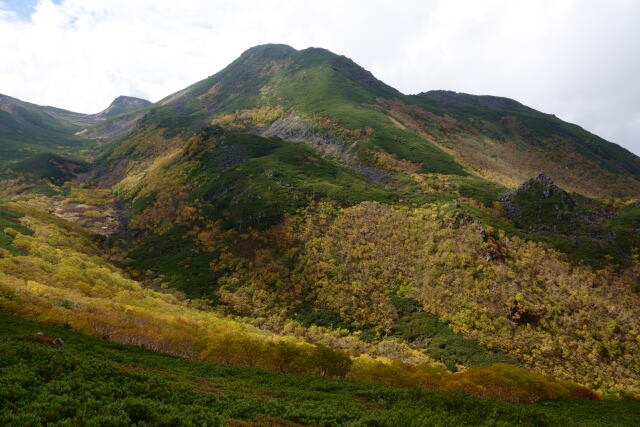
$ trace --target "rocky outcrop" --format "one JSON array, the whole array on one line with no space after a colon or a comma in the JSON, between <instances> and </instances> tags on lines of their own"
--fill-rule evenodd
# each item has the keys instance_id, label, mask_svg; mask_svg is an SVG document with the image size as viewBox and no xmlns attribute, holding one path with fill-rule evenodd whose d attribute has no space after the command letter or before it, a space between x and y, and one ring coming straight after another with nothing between
<instances>
[{"instance_id":1,"label":"rocky outcrop","mask_svg":"<svg viewBox=\"0 0 640 427\"><path fill-rule=\"evenodd\" d=\"M348 149L349 144L337 137L323 132L312 127L300 117L293 115L288 115L276 120L269 128L259 133L263 136L275 136L285 140L306 142L321 151L334 154L343 155Z\"/></svg>"},{"instance_id":2,"label":"rocky outcrop","mask_svg":"<svg viewBox=\"0 0 640 427\"><path fill-rule=\"evenodd\" d=\"M501 194L499 198L504 207L507 214L518 226L534 231L557 231L562 228L573 225L579 218L578 207L574 199L564 190L556 185L551 178L541 171L538 175L523 183L514 190Z\"/></svg>"}]
</instances>

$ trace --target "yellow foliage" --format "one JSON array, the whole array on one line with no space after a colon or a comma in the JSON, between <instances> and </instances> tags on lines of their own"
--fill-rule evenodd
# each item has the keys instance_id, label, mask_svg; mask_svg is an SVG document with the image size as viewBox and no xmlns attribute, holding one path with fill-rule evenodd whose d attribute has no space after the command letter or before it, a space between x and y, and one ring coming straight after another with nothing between
<instances>
[{"instance_id":1,"label":"yellow foliage","mask_svg":"<svg viewBox=\"0 0 640 427\"><path fill-rule=\"evenodd\" d=\"M286 301L293 303L310 299L339 312L341 317L359 326L377 325L381 334L396 323L397 313L390 300L393 295L408 295L421 302L425 310L442 318L458 332L520 360L526 367L547 375L611 391L637 392L640 388L640 347L637 338L640 327L640 294L633 292L640 269L640 262L621 272L610 269L597 271L589 267L572 265L559 253L542 244L503 236L472 223L452 227L453 219L433 205L420 208L393 207L371 201L342 210L324 202L309 208L267 231L253 234L239 246L236 237L212 231L207 235L208 242L223 254L211 267L223 276L219 279L222 300L236 309L250 313L262 313L267 306Z\"/></svg>"},{"instance_id":2,"label":"yellow foliage","mask_svg":"<svg viewBox=\"0 0 640 427\"><path fill-rule=\"evenodd\" d=\"M26 215L20 220L35 232L32 236L17 234L14 241L27 255L0 258L0 310L35 320L64 325L97 337L145 347L178 356L291 372L341 377L400 386L463 391L480 396L522 401L571 396L594 397L582 388L548 378L544 375L614 391L638 392L640 304L630 285L638 276L640 265L621 273L608 270L600 271L569 265L558 253L539 244L492 235L503 256L493 259L487 258L485 240L475 224L452 227L436 207L404 208L369 202L343 209L324 203L313 206L262 234L249 230L243 238L214 224L193 234L204 246L221 253L219 269L223 295L230 304L262 314L263 307L282 300L301 301L310 295L358 325L380 324L382 333L393 325L398 315L389 299L400 292L418 299L427 310L440 316L460 332L512 355L541 375L505 364L451 374L420 352L390 338L371 345L344 331L331 331L317 327L305 328L283 316L256 317L252 322L224 316L178 296L146 288L109 263L81 228L18 204L9 207ZM199 213L195 209L180 209L176 216L190 222ZM516 315L509 317L509 304L517 300Z\"/></svg>"},{"instance_id":3,"label":"yellow foliage","mask_svg":"<svg viewBox=\"0 0 640 427\"><path fill-rule=\"evenodd\" d=\"M212 120L211 124L220 126L226 129L233 130L245 129L251 127L266 127L279 118L284 114L284 109L281 105L271 106L266 105L258 108L242 110L238 110L232 114L224 114L217 117Z\"/></svg>"}]
</instances>

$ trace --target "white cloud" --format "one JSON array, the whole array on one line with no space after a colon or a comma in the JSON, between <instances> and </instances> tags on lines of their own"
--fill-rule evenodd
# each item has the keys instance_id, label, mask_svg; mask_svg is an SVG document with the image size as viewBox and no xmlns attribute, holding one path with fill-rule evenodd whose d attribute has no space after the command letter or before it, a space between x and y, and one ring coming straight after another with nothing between
<instances>
[{"instance_id":1,"label":"white cloud","mask_svg":"<svg viewBox=\"0 0 640 427\"><path fill-rule=\"evenodd\" d=\"M319 46L350 57L387 83L406 93L443 89L511 97L540 110L561 116L640 154L640 48L639 3L632 0L591 1L587 0L526 0L339 1L252 0L248 1L164 0L65 0L58 4L41 0L27 22L0 7L0 92L39 104L47 104L84 112L98 112L119 94L139 96L155 101L221 69L248 47L269 42L287 43L297 48Z\"/></svg>"}]
</instances>

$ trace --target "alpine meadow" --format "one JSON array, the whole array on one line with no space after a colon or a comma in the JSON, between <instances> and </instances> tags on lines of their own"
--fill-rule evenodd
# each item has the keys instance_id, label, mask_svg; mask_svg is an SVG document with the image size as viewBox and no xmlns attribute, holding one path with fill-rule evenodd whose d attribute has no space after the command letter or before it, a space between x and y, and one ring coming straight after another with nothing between
<instances>
[{"instance_id":1,"label":"alpine meadow","mask_svg":"<svg viewBox=\"0 0 640 427\"><path fill-rule=\"evenodd\" d=\"M122 95L100 114L83 114L0 95L0 425L60 425L404 426L419 425L627 426L640 425L640 157L575 125L511 99L437 90L406 96L348 58L321 48L295 49L281 43L250 47L222 70L155 103Z\"/></svg>"}]
</instances>

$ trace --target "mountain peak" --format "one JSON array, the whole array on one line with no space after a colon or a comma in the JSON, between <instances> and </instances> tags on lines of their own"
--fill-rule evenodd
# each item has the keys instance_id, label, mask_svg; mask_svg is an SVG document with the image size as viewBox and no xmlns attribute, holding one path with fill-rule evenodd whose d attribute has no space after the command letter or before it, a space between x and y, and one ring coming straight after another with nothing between
<instances>
[{"instance_id":1,"label":"mountain peak","mask_svg":"<svg viewBox=\"0 0 640 427\"><path fill-rule=\"evenodd\" d=\"M119 106L131 108L132 107L136 108L140 108L151 104L151 102L147 100L140 98L129 96L124 95L120 95L112 101L108 108Z\"/></svg>"},{"instance_id":2,"label":"mountain peak","mask_svg":"<svg viewBox=\"0 0 640 427\"><path fill-rule=\"evenodd\" d=\"M291 46L284 44L264 44L252 47L243 52L240 58L249 59L282 59L296 53L298 51Z\"/></svg>"},{"instance_id":3,"label":"mountain peak","mask_svg":"<svg viewBox=\"0 0 640 427\"><path fill-rule=\"evenodd\" d=\"M147 105L151 104L151 102L147 100L140 98L129 96L123 95L121 95L114 99L110 105L115 105L130 104L134 103Z\"/></svg>"},{"instance_id":4,"label":"mountain peak","mask_svg":"<svg viewBox=\"0 0 640 427\"><path fill-rule=\"evenodd\" d=\"M265 44L249 48L222 70L195 84L160 101L159 106L172 106L183 116L196 113L196 108L210 117L217 114L255 108L257 104L272 103L284 108L305 106L315 108L326 99L340 99L344 102L373 103L376 97L392 98L402 96L399 92L375 78L372 74L347 57L336 54L326 49L313 47L298 50L286 44Z\"/></svg>"},{"instance_id":5,"label":"mountain peak","mask_svg":"<svg viewBox=\"0 0 640 427\"><path fill-rule=\"evenodd\" d=\"M147 100L135 97L121 95L114 99L106 109L95 115L95 119L102 120L122 114L130 112L151 105L151 102Z\"/></svg>"}]
</instances>

